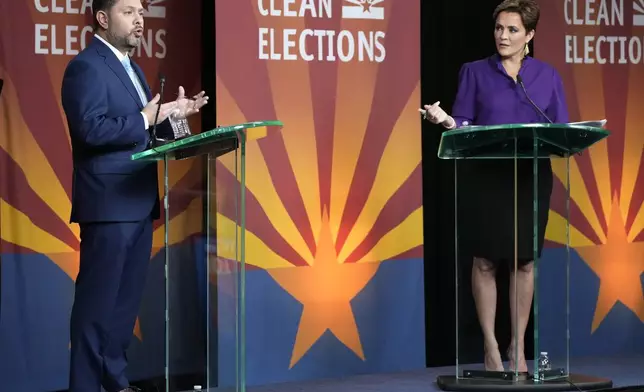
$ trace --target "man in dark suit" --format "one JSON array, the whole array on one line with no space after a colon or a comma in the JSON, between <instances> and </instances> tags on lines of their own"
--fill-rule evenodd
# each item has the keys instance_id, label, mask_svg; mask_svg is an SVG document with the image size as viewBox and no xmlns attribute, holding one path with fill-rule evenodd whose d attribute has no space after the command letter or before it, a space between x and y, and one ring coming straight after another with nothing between
<instances>
[{"instance_id":1,"label":"man in dark suit","mask_svg":"<svg viewBox=\"0 0 644 392\"><path fill-rule=\"evenodd\" d=\"M95 34L91 43L67 65L62 84L62 104L67 118L73 151L73 172L71 221L80 224L80 269L76 282L70 325L71 339L70 392L100 392L102 386L107 392L134 391L124 374L127 366L126 350L130 343L142 296L152 245L152 221L159 218L160 212L156 163L131 161L131 155L146 149L151 137L150 128L154 125L156 112L160 108L157 120L160 129L171 129L165 121L170 114L183 118L197 112L209 99L202 92L191 99L184 98L182 87L176 100L161 105L158 93L153 99L142 70L129 58L129 53L139 45L143 32L143 8L140 0L92 0Z\"/></svg>"}]
</instances>

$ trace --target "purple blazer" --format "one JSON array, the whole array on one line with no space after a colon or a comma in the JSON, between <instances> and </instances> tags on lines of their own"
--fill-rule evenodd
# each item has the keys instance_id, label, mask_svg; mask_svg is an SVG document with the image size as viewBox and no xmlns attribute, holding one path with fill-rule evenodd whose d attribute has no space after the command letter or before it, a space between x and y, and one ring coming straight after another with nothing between
<instances>
[{"instance_id":1,"label":"purple blazer","mask_svg":"<svg viewBox=\"0 0 644 392\"><path fill-rule=\"evenodd\" d=\"M500 56L494 55L488 58L464 64L460 70L458 91L452 110L452 116L455 120L458 128L464 125L492 125L526 123L544 123L548 122L530 103L520 85L507 74L500 61ZM558 72L552 66L531 57L526 57L519 72L529 96L554 123L567 123L569 120L563 84Z\"/></svg>"}]
</instances>

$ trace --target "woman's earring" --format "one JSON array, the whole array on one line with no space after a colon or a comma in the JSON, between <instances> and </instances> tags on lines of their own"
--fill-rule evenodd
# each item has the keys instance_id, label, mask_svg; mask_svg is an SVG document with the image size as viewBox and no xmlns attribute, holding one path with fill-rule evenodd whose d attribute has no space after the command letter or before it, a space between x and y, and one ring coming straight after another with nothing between
<instances>
[{"instance_id":1,"label":"woman's earring","mask_svg":"<svg viewBox=\"0 0 644 392\"><path fill-rule=\"evenodd\" d=\"M524 54L526 57L529 53L530 52L528 43L525 44Z\"/></svg>"}]
</instances>

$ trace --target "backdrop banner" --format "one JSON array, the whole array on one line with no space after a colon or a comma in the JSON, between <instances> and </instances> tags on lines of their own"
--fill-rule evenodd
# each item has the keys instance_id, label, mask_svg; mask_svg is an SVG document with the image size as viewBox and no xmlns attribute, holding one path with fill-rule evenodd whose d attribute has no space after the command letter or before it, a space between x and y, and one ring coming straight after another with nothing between
<instances>
[{"instance_id":1,"label":"backdrop banner","mask_svg":"<svg viewBox=\"0 0 644 392\"><path fill-rule=\"evenodd\" d=\"M5 80L0 102L0 254L2 262L2 292L0 334L0 377L4 390L47 391L67 389L68 383L69 341L69 318L73 297L74 282L79 268L79 227L69 223L72 176L71 148L66 123L60 102L61 82L66 64L89 43L93 35L91 1L47 1L1 0L0 5L0 78ZM133 58L143 68L154 95L159 91L158 74L166 75L165 99L173 99L180 83L189 95L197 94L201 86L201 2L146 0L145 31L141 45L134 51ZM165 364L164 293L163 234L163 219L155 223L153 255L142 308L129 354L131 380L163 376ZM177 256L194 260L191 235L201 231L201 203L199 193L180 192L182 199L173 200L172 222ZM185 161L171 164L173 185L184 187L201 186L199 162ZM199 132L200 118L194 117L191 124L193 130ZM202 347L204 342L194 342Z\"/></svg>"},{"instance_id":2,"label":"backdrop banner","mask_svg":"<svg viewBox=\"0 0 644 392\"><path fill-rule=\"evenodd\" d=\"M644 1L590 1L578 0L558 1L544 0L540 2L542 13L535 43L536 57L553 65L563 77L571 121L608 119L606 127L613 133L606 139L571 161L571 244L574 248L570 268L570 300L571 356L642 354L644 350L644 131L644 93L641 87L644 83ZM541 304L539 311L540 345L550 350L566 350L548 341L548 325L562 325L561 320L566 317L563 300L566 296L563 269L555 263L544 263L539 271ZM546 236L551 246L549 258L555 255L563 262L566 255L560 244L565 243L565 231L561 223L566 211L552 210ZM565 162L554 160L555 190L553 197L561 200L565 192ZM564 207L563 201L552 204Z\"/></svg>"},{"instance_id":3,"label":"backdrop banner","mask_svg":"<svg viewBox=\"0 0 644 392\"><path fill-rule=\"evenodd\" d=\"M249 143L247 151L247 229L260 245L249 254L246 293L246 376L249 385L366 373L393 372L425 367L422 195L420 93L420 4L419 0L332 0L312 1L216 0L216 83L217 124L224 125L252 121L278 119L285 123L281 133ZM221 360L218 364L220 385L231 385L234 362ZM219 320L219 350L235 345L233 332L220 325L232 325ZM232 298L219 295L219 308L230 309ZM216 170L223 172L230 166L221 158ZM236 185L220 182L219 192Z\"/></svg>"}]
</instances>

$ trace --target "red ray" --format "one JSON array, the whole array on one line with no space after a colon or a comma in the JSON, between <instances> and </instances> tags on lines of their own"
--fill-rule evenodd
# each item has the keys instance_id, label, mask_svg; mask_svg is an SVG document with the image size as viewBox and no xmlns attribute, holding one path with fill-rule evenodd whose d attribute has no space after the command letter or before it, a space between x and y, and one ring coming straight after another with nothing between
<instances>
[{"instance_id":1,"label":"red ray","mask_svg":"<svg viewBox=\"0 0 644 392\"><path fill-rule=\"evenodd\" d=\"M420 245L416 247L406 251L398 255L392 256L394 257L389 258L389 260L403 260L414 259L423 258L424 256L424 245Z\"/></svg>"},{"instance_id":2,"label":"red ray","mask_svg":"<svg viewBox=\"0 0 644 392\"><path fill-rule=\"evenodd\" d=\"M4 150L0 149L0 167L2 167L2 178L0 178L0 197L16 209L27 215L35 225L54 236L75 250L79 250L79 241L70 229L51 209L30 187L22 169L11 158Z\"/></svg>"},{"instance_id":3,"label":"red ray","mask_svg":"<svg viewBox=\"0 0 644 392\"><path fill-rule=\"evenodd\" d=\"M12 55L0 57L0 61L6 70L15 86L23 117L28 127L51 166L70 199L71 199L72 169L71 151L66 134L66 129L57 104L57 97L58 91L52 91L50 75L45 56L34 54L34 46L25 44L23 40L13 39L4 39L4 43L8 46L3 48L3 53L8 53ZM0 36L7 37L34 37L34 23L28 23L32 18L29 8L29 2L19 1L13 1L4 5L12 20L21 22L0 24Z\"/></svg>"},{"instance_id":4,"label":"red ray","mask_svg":"<svg viewBox=\"0 0 644 392\"><path fill-rule=\"evenodd\" d=\"M574 227L596 244L600 244L601 240L593 228L575 200L570 197L570 225ZM566 190L564 184L556 177L554 177L553 186L553 194L551 198L550 209L556 212L563 217L566 218Z\"/></svg>"},{"instance_id":5,"label":"red ray","mask_svg":"<svg viewBox=\"0 0 644 392\"><path fill-rule=\"evenodd\" d=\"M541 20L548 23L547 28L539 28L535 38L535 55L537 59L543 59L554 67L559 73L563 80L568 107L570 120L573 121L588 120L580 118L577 96L574 92L576 91L576 86L573 69L571 65L565 63L565 41L561 38L566 35L566 26L560 22L562 16L560 10L560 3L545 1L540 3L541 11Z\"/></svg>"},{"instance_id":6,"label":"red ray","mask_svg":"<svg viewBox=\"0 0 644 392\"><path fill-rule=\"evenodd\" d=\"M549 22L547 28L540 28L534 42L539 46L535 49L536 57L542 59L553 66L559 72L564 84L570 121L595 120L581 117L577 95L578 91L586 92L583 88L577 90L574 74L574 65L565 63L566 46L564 38L567 32L560 7L560 3L546 1L540 3L542 15L541 20ZM608 231L606 218L603 214L599 191L592 166L589 153L587 151L575 157L579 168L582 180L588 192L592 207L597 212L600 224L604 232ZM555 194L554 205L561 204L561 194ZM577 224L576 220L571 220L571 223Z\"/></svg>"},{"instance_id":7,"label":"red ray","mask_svg":"<svg viewBox=\"0 0 644 392\"><path fill-rule=\"evenodd\" d=\"M547 248L561 248L562 246L561 244L545 239L544 242L544 249Z\"/></svg>"},{"instance_id":8,"label":"red ray","mask_svg":"<svg viewBox=\"0 0 644 392\"><path fill-rule=\"evenodd\" d=\"M358 247L350 254L345 263L354 263L358 261L368 253L378 242L385 235L401 223L414 211L422 205L422 194L421 190L422 178L422 165L419 164L416 168L403 184L386 203L377 218L372 229ZM423 230L420 226L417 230Z\"/></svg>"},{"instance_id":9,"label":"red ray","mask_svg":"<svg viewBox=\"0 0 644 392\"><path fill-rule=\"evenodd\" d=\"M642 158L637 172L638 174L633 192L630 206L625 223L625 227L628 232L634 223L636 217L644 202L644 158Z\"/></svg>"},{"instance_id":10,"label":"red ray","mask_svg":"<svg viewBox=\"0 0 644 392\"><path fill-rule=\"evenodd\" d=\"M267 69L265 64L257 58L257 52L237 49L241 47L257 47L257 38L258 26L254 16L253 3L248 1L230 0L221 0L218 6L232 10L236 18L217 18L216 24L217 33L221 33L234 31L234 38L217 40L217 72L246 118L250 121L278 119L272 101L273 101ZM294 173L289 161L282 133L259 140L259 145L267 165L272 182L289 215L302 235L312 253L315 253L315 240L309 219L300 192L292 191L298 188Z\"/></svg>"},{"instance_id":11,"label":"red ray","mask_svg":"<svg viewBox=\"0 0 644 392\"><path fill-rule=\"evenodd\" d=\"M254 195L246 188L246 229L256 235L272 250L287 261L297 266L303 266L307 265L306 261L291 247L277 231L269 219ZM228 192L238 191L240 186L238 180L219 162L217 162L217 188L224 189ZM218 212L232 220L237 222L237 210L239 201L231 195L230 197L218 198L216 207Z\"/></svg>"},{"instance_id":12,"label":"red ray","mask_svg":"<svg viewBox=\"0 0 644 392\"><path fill-rule=\"evenodd\" d=\"M335 121L337 98L338 59L334 61L312 61L309 66L311 94L317 151L320 200L320 217L322 214L322 207L330 208L331 198L331 179ZM306 19L306 28L311 29L330 30L341 31L341 12L334 12L331 20L324 18L314 18L309 15Z\"/></svg>"},{"instance_id":13,"label":"red ray","mask_svg":"<svg viewBox=\"0 0 644 392\"><path fill-rule=\"evenodd\" d=\"M35 254L35 252L27 248L22 247L12 243L0 239L0 255L17 254Z\"/></svg>"},{"instance_id":14,"label":"red ray","mask_svg":"<svg viewBox=\"0 0 644 392\"><path fill-rule=\"evenodd\" d=\"M615 195L619 198L621 191L624 149L625 145L626 111L628 96L630 66L621 66L617 64L607 65L602 66L604 98L606 115L610 122L609 126L613 131L607 139L608 155L610 159L610 165L611 195ZM603 23L600 27L600 36L633 36L632 28L627 26L632 19L632 7L626 6L624 12L624 26L607 26Z\"/></svg>"},{"instance_id":15,"label":"red ray","mask_svg":"<svg viewBox=\"0 0 644 392\"><path fill-rule=\"evenodd\" d=\"M409 21L418 17L418 9L405 2L393 2L386 42L405 42L405 45L387 45L387 56L397 61L386 61L380 64L371 112L364 141L349 192L336 242L336 250L340 252L362 209L372 188L380 160L396 122L417 85L419 80L420 53L418 47L420 33L418 28L410 28ZM410 65L414 65L414 69L410 69Z\"/></svg>"}]
</instances>

